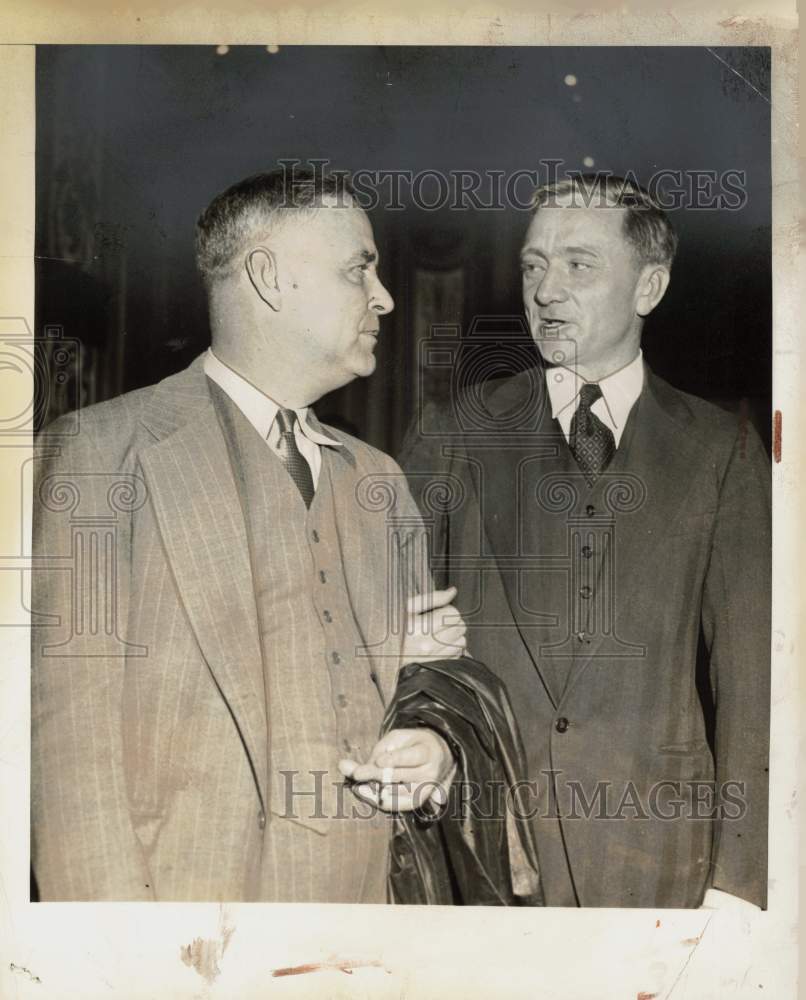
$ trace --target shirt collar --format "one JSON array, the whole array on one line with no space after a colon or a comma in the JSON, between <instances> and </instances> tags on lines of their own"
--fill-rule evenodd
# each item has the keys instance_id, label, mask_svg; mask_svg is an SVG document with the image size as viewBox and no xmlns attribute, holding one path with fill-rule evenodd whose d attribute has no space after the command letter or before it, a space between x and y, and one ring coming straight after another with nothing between
<instances>
[{"instance_id":1,"label":"shirt collar","mask_svg":"<svg viewBox=\"0 0 806 1000\"><path fill-rule=\"evenodd\" d=\"M637 356L628 364L598 381L609 423L613 429L620 433L634 404L642 391L644 378L642 351L639 349ZM552 416L560 422L566 432L578 404L579 393L586 380L573 369L558 366L546 369L545 377L552 408Z\"/></svg>"},{"instance_id":2,"label":"shirt collar","mask_svg":"<svg viewBox=\"0 0 806 1000\"><path fill-rule=\"evenodd\" d=\"M279 410L279 405L240 374L221 361L210 347L204 357L203 367L205 374L215 382L232 400L263 438L267 437ZM341 445L340 441L312 426L309 420L313 415L309 407L294 409L302 434L316 444L337 447Z\"/></svg>"}]
</instances>

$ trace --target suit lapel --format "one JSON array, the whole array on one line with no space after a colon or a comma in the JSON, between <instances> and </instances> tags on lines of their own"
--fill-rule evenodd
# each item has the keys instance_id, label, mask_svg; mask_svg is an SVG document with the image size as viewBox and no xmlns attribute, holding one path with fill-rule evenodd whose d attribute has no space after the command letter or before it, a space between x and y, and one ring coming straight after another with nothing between
<instances>
[{"instance_id":1,"label":"suit lapel","mask_svg":"<svg viewBox=\"0 0 806 1000\"><path fill-rule=\"evenodd\" d=\"M267 784L267 729L262 662L246 530L224 438L206 384L200 358L188 370L157 386L142 422L158 440L141 453L143 471L168 558L193 631L215 681L230 710L246 748L265 809Z\"/></svg>"},{"instance_id":2,"label":"suit lapel","mask_svg":"<svg viewBox=\"0 0 806 1000\"><path fill-rule=\"evenodd\" d=\"M564 626L562 561L566 546L566 514L551 511L552 499L544 497L546 484L554 483L561 494L567 477L577 471L558 424L553 420L542 367L538 367L514 377L488 404L493 424L506 423L508 414L525 413L528 419L501 434L485 460L484 484L477 483L484 513L484 530L490 554L496 559L510 609L526 649L550 701L556 706L562 690L562 671L540 647L552 645Z\"/></svg>"}]
</instances>

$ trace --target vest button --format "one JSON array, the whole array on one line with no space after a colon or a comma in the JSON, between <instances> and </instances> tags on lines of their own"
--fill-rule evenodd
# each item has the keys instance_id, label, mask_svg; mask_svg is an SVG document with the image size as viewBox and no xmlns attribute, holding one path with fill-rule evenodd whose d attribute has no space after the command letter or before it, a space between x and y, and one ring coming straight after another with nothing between
<instances>
[{"instance_id":1,"label":"vest button","mask_svg":"<svg viewBox=\"0 0 806 1000\"><path fill-rule=\"evenodd\" d=\"M328 623L331 623L333 619L331 614L328 609L323 611L323 616L324 620Z\"/></svg>"},{"instance_id":2,"label":"vest button","mask_svg":"<svg viewBox=\"0 0 806 1000\"><path fill-rule=\"evenodd\" d=\"M344 750L347 754L352 754L352 746L349 740L345 738L342 742L342 746Z\"/></svg>"},{"instance_id":3,"label":"vest button","mask_svg":"<svg viewBox=\"0 0 806 1000\"><path fill-rule=\"evenodd\" d=\"M345 708L348 704L348 700L346 696L340 693L337 698L337 702L340 707Z\"/></svg>"},{"instance_id":4,"label":"vest button","mask_svg":"<svg viewBox=\"0 0 806 1000\"><path fill-rule=\"evenodd\" d=\"M341 663L341 659L340 655L337 651L333 651L331 655L332 662L337 665Z\"/></svg>"},{"instance_id":5,"label":"vest button","mask_svg":"<svg viewBox=\"0 0 806 1000\"><path fill-rule=\"evenodd\" d=\"M315 529L313 529L311 535L313 542L317 543L320 541L320 537L318 531Z\"/></svg>"},{"instance_id":6,"label":"vest button","mask_svg":"<svg viewBox=\"0 0 806 1000\"><path fill-rule=\"evenodd\" d=\"M588 504L585 509L585 512L588 517L592 517L596 512L594 505Z\"/></svg>"},{"instance_id":7,"label":"vest button","mask_svg":"<svg viewBox=\"0 0 806 1000\"><path fill-rule=\"evenodd\" d=\"M592 591L590 586L586 585L580 588L579 593L580 597L587 600L591 597Z\"/></svg>"},{"instance_id":8,"label":"vest button","mask_svg":"<svg viewBox=\"0 0 806 1000\"><path fill-rule=\"evenodd\" d=\"M264 829L266 825L266 815L262 810L258 815L258 825L260 830Z\"/></svg>"},{"instance_id":9,"label":"vest button","mask_svg":"<svg viewBox=\"0 0 806 1000\"><path fill-rule=\"evenodd\" d=\"M561 717L556 720L555 727L556 731L561 734L566 732L569 726L569 722L567 718Z\"/></svg>"},{"instance_id":10,"label":"vest button","mask_svg":"<svg viewBox=\"0 0 806 1000\"><path fill-rule=\"evenodd\" d=\"M593 549L588 545L582 546L581 552L582 556L587 559L591 558L593 553Z\"/></svg>"},{"instance_id":11,"label":"vest button","mask_svg":"<svg viewBox=\"0 0 806 1000\"><path fill-rule=\"evenodd\" d=\"M322 584L326 583L327 579L327 578L326 574L324 570L320 570L319 573L319 578Z\"/></svg>"}]
</instances>

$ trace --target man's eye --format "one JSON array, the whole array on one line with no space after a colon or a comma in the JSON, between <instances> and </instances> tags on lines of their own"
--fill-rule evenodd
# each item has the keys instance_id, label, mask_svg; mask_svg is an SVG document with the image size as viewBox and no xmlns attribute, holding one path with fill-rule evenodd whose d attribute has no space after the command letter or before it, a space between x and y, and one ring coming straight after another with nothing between
<instances>
[{"instance_id":1,"label":"man's eye","mask_svg":"<svg viewBox=\"0 0 806 1000\"><path fill-rule=\"evenodd\" d=\"M586 262L582 261L572 261L571 266L572 270L585 270L590 269L590 264Z\"/></svg>"}]
</instances>

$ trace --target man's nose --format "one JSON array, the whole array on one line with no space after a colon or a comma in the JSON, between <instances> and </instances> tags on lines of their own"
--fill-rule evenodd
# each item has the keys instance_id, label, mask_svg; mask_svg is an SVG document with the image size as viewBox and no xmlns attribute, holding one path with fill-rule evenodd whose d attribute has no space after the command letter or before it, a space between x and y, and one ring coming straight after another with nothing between
<instances>
[{"instance_id":1,"label":"man's nose","mask_svg":"<svg viewBox=\"0 0 806 1000\"><path fill-rule=\"evenodd\" d=\"M372 311L380 315L384 315L390 313L394 308L394 302L390 294L376 275L374 281L370 289L368 308Z\"/></svg>"},{"instance_id":2,"label":"man's nose","mask_svg":"<svg viewBox=\"0 0 806 1000\"><path fill-rule=\"evenodd\" d=\"M553 302L564 301L567 296L567 292L560 271L557 267L549 266L544 273L535 290L534 300L540 305L548 305Z\"/></svg>"}]
</instances>

